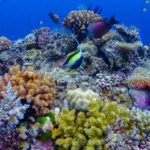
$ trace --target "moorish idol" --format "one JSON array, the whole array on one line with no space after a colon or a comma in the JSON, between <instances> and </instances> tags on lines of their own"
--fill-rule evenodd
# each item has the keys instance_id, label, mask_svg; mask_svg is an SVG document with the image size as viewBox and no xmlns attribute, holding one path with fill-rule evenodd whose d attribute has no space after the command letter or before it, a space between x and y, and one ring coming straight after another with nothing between
<instances>
[{"instance_id":1,"label":"moorish idol","mask_svg":"<svg viewBox=\"0 0 150 150\"><path fill-rule=\"evenodd\" d=\"M76 69L80 68L80 67L82 64L83 57L82 56L82 50L80 47L79 49L68 54L67 54L65 62L62 64L72 69ZM75 39L79 46L79 43L76 38Z\"/></svg>"}]
</instances>

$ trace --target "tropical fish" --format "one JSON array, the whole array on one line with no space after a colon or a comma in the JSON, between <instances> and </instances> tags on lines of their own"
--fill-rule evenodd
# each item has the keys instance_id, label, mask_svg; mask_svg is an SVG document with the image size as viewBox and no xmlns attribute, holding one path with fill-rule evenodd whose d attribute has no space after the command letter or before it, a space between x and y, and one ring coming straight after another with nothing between
<instances>
[{"instance_id":1,"label":"tropical fish","mask_svg":"<svg viewBox=\"0 0 150 150\"><path fill-rule=\"evenodd\" d=\"M62 64L72 69L76 69L80 68L80 67L82 63L83 57L82 56L82 52L81 47L80 49L70 53L66 56L66 59L64 63Z\"/></svg>"},{"instance_id":2,"label":"tropical fish","mask_svg":"<svg viewBox=\"0 0 150 150\"><path fill-rule=\"evenodd\" d=\"M89 26L87 28L88 36L91 37L99 38L103 36L105 34L111 29L113 25L118 23L118 20L117 22L113 16L108 20L107 18L105 19L100 20L96 22L89 24Z\"/></svg>"},{"instance_id":3,"label":"tropical fish","mask_svg":"<svg viewBox=\"0 0 150 150\"><path fill-rule=\"evenodd\" d=\"M54 23L59 24L60 20L59 22L60 19L58 15L51 12L48 13L50 14L48 14L50 18Z\"/></svg>"}]
</instances>

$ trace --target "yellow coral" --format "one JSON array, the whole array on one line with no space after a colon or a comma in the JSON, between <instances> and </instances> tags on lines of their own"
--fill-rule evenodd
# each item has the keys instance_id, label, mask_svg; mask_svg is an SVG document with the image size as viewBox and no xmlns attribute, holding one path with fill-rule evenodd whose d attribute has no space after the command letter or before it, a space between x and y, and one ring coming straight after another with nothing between
<instances>
[{"instance_id":1,"label":"yellow coral","mask_svg":"<svg viewBox=\"0 0 150 150\"><path fill-rule=\"evenodd\" d=\"M95 149L95 147L102 149L104 148L107 149L107 147L104 142L105 136L104 132L105 132L107 126L112 124L116 119L117 116L120 116L120 118L129 118L129 113L123 106L119 105L115 102L96 100L98 101L91 102L87 108L86 112L77 112L74 110L69 111L67 108L62 109L62 110L56 120L56 125L57 123L58 127L55 131L56 132L52 132L52 138L55 139L57 135L56 144L56 146L57 144L59 149L70 150L70 149L75 150L85 149L85 150L89 149L90 150ZM58 129L58 131L62 131L57 134L56 134Z\"/></svg>"}]
</instances>

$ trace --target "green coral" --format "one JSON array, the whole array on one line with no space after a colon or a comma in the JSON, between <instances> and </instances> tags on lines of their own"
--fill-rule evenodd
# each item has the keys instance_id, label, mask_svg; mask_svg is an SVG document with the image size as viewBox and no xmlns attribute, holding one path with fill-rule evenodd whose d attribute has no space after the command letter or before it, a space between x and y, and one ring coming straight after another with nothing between
<instances>
[{"instance_id":1,"label":"green coral","mask_svg":"<svg viewBox=\"0 0 150 150\"><path fill-rule=\"evenodd\" d=\"M98 101L92 102L91 101L89 105L87 108L86 112L80 112L82 111L76 112L75 110L71 110L71 111L66 108L62 109L62 110L56 120L56 125L58 125L58 129L54 129L55 131L55 136L52 131L52 138L56 139L56 144L58 147L58 149L69 150L81 150L79 149L88 150L95 150L96 147L100 149L104 148L105 144L104 142L105 138L105 134L106 128L107 126L112 124L116 119L117 116L120 116L124 121L128 122L129 120L128 115L129 117L129 111L128 111L122 106L115 102L96 100Z\"/></svg>"}]
</instances>

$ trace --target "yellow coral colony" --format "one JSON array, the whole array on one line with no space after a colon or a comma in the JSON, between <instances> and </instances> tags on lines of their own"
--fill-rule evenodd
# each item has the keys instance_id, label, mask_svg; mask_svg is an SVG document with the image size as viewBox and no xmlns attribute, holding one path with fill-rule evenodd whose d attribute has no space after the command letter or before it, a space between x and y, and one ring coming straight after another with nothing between
<instances>
[{"instance_id":1,"label":"yellow coral colony","mask_svg":"<svg viewBox=\"0 0 150 150\"><path fill-rule=\"evenodd\" d=\"M90 102L89 106L87 108L87 112L80 112L82 111L77 112L74 110L69 111L67 108L64 108L59 115L56 120L56 124L58 125L58 128L53 130L52 133L52 138L55 139L56 137L56 144L60 150L81 150L79 149L88 150L95 150L96 147L102 149L105 147L104 141L105 139L105 131L107 126L112 124L116 119L117 116L120 116L121 119L127 122L129 122L129 113L124 107L119 105L115 102L97 100L97 101Z\"/></svg>"}]
</instances>

